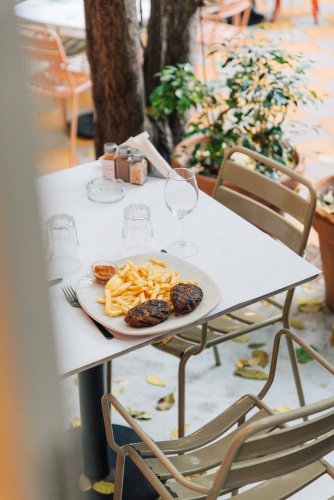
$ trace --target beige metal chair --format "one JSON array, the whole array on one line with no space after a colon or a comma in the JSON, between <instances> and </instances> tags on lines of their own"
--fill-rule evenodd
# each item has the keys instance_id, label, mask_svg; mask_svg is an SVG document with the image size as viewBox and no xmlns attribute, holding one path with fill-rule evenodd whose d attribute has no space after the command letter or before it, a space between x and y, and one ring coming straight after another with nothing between
<instances>
[{"instance_id":1,"label":"beige metal chair","mask_svg":"<svg viewBox=\"0 0 334 500\"><path fill-rule=\"evenodd\" d=\"M155 442L146 434L115 397L108 394L103 396L102 403L105 426L109 445L117 452L117 456L114 500L122 499L122 487L124 460L127 455L135 463L163 500L182 499L216 499L219 495L231 492L240 500L274 500L286 498L302 489L326 473L334 479L334 468L322 458L334 449L334 396L298 409L276 414L262 400L269 390L274 380L281 337L285 336L302 347L327 370L334 376L334 367L298 337L287 329L282 329L275 337L269 378L258 396L248 394L242 397L233 405L200 429L185 437L170 441ZM115 408L139 436L142 442L120 446L115 442L110 419L111 405ZM260 482L245 492L238 493L238 488ZM286 426L287 423L313 416L311 419ZM190 478L190 476L198 473L198 477Z\"/></svg>"},{"instance_id":2,"label":"beige metal chair","mask_svg":"<svg viewBox=\"0 0 334 500\"><path fill-rule=\"evenodd\" d=\"M59 35L54 31L50 29L31 25L20 25L20 31L21 43L27 55L27 59L33 64L29 73L29 84L32 91L40 95L47 96L62 101L64 118L66 125L66 100L69 99L71 103L71 116L70 139L69 164L73 165L77 163L76 158L76 143L78 116L78 98L79 94L90 89L92 85L89 74L71 71L70 66L70 62L67 57Z\"/></svg>"},{"instance_id":3,"label":"beige metal chair","mask_svg":"<svg viewBox=\"0 0 334 500\"><path fill-rule=\"evenodd\" d=\"M262 155L242 147L234 147L227 151L214 188L213 197L245 219L282 242L303 257L312 222L316 204L316 192L310 182L293 170ZM168 343L159 342L153 345L160 350L179 358L178 391L178 416L179 436L184 436L185 406L185 366L190 357L201 353L204 349L213 347L217 366L220 364L219 354L217 348L218 344L256 330L262 327L282 321L284 327L289 327L289 313L294 291L290 289L282 304L274 298L266 299L271 305L266 315L247 308L243 308L203 325L202 331L198 328L191 328L182 333L171 338ZM240 153L256 162L258 166L266 167L269 171L282 174L284 180L293 182L295 186L299 183L305 188L307 197L264 175L243 166L231 157L236 153ZM288 341L290 358L301 406L305 404L295 354L290 341ZM292 218L298 222L298 226L292 223Z\"/></svg>"},{"instance_id":4,"label":"beige metal chair","mask_svg":"<svg viewBox=\"0 0 334 500\"><path fill-rule=\"evenodd\" d=\"M211 2L207 8L203 10L202 16L197 38L197 42L206 45L218 44L236 37L242 34L245 30L248 24L252 4L250 0L221 0L216 2ZM231 18L231 24L226 23L227 18Z\"/></svg>"}]
</instances>

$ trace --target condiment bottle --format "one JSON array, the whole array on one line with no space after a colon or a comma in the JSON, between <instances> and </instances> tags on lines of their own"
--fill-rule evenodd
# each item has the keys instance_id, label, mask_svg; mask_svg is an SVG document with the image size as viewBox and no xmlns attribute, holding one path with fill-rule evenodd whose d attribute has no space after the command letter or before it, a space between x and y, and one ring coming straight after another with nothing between
<instances>
[{"instance_id":1,"label":"condiment bottle","mask_svg":"<svg viewBox=\"0 0 334 500\"><path fill-rule=\"evenodd\" d=\"M129 163L131 159L131 148L127 145L121 145L118 149L118 155L116 161L116 178L121 179L126 182L129 182L130 178L129 169Z\"/></svg>"},{"instance_id":2,"label":"condiment bottle","mask_svg":"<svg viewBox=\"0 0 334 500\"><path fill-rule=\"evenodd\" d=\"M115 179L116 175L115 170L115 162L117 155L118 149L116 144L114 143L105 143L104 146L104 155L101 157L103 173L103 178L111 180Z\"/></svg>"},{"instance_id":3,"label":"condiment bottle","mask_svg":"<svg viewBox=\"0 0 334 500\"><path fill-rule=\"evenodd\" d=\"M147 178L147 174L148 166L147 161L144 155L145 154L136 148L132 153L132 157L130 165L130 181L132 184L143 185Z\"/></svg>"}]
</instances>

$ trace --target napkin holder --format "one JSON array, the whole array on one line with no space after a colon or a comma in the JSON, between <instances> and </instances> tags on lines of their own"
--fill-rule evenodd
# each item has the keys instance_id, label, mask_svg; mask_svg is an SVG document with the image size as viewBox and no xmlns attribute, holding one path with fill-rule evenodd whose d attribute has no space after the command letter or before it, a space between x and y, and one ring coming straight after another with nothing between
<instances>
[{"instance_id":1,"label":"napkin holder","mask_svg":"<svg viewBox=\"0 0 334 500\"><path fill-rule=\"evenodd\" d=\"M125 143L133 147L142 151L151 164L152 168L151 172L153 176L163 178L167 178L168 172L172 169L168 163L160 154L154 146L149 139L149 133L145 131L144 132L134 137L130 137Z\"/></svg>"}]
</instances>

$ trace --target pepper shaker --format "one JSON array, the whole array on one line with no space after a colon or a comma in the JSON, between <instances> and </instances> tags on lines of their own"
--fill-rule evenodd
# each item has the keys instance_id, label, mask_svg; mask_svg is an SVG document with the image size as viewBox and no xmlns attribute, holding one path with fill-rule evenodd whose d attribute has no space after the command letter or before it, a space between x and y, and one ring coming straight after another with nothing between
<instances>
[{"instance_id":1,"label":"pepper shaker","mask_svg":"<svg viewBox=\"0 0 334 500\"><path fill-rule=\"evenodd\" d=\"M121 179L126 182L129 182L130 178L129 167L129 162L131 158L131 148L127 145L121 145L118 149L118 154L116 160L116 178Z\"/></svg>"}]
</instances>

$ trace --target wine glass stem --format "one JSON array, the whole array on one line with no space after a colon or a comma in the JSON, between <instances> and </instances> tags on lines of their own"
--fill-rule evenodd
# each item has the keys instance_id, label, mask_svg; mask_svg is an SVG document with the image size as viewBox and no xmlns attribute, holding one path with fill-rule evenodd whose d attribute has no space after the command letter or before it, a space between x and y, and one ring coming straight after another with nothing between
<instances>
[{"instance_id":1,"label":"wine glass stem","mask_svg":"<svg viewBox=\"0 0 334 500\"><path fill-rule=\"evenodd\" d=\"M184 235L184 225L183 220L184 222L184 217L180 217L179 219L180 225L180 246L185 246Z\"/></svg>"}]
</instances>

